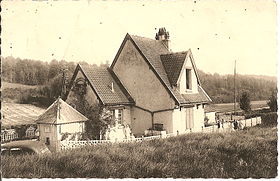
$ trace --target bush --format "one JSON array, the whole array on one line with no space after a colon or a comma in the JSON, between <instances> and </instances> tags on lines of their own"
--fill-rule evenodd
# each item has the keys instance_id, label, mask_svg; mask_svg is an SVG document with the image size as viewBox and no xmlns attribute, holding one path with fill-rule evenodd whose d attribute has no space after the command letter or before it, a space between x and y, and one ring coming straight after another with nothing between
<instances>
[{"instance_id":1,"label":"bush","mask_svg":"<svg viewBox=\"0 0 280 181\"><path fill-rule=\"evenodd\" d=\"M244 110L245 112L249 112L251 109L251 105L250 101L251 102L250 98L250 94L247 92L243 92L240 98L239 103L240 109Z\"/></svg>"},{"instance_id":2,"label":"bush","mask_svg":"<svg viewBox=\"0 0 280 181\"><path fill-rule=\"evenodd\" d=\"M277 126L277 119L278 117L277 112L269 112L271 113L266 113L261 115L262 123L262 125L267 126Z\"/></svg>"},{"instance_id":3,"label":"bush","mask_svg":"<svg viewBox=\"0 0 280 181\"><path fill-rule=\"evenodd\" d=\"M244 115L246 120L247 119L248 119L261 116L262 115L265 113L269 113L272 111L269 109L263 108L265 109L253 110L248 113L245 113Z\"/></svg>"},{"instance_id":4,"label":"bush","mask_svg":"<svg viewBox=\"0 0 280 181\"><path fill-rule=\"evenodd\" d=\"M271 96L270 97L268 102L267 103L271 110L271 111L276 112L277 112L278 107L277 104L277 91L273 91Z\"/></svg>"}]
</instances>

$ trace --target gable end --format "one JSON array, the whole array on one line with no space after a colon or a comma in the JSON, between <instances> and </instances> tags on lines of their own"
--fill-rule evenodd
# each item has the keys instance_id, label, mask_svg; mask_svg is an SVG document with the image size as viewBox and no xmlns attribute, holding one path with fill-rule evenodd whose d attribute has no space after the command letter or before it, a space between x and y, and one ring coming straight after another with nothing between
<instances>
[{"instance_id":1,"label":"gable end","mask_svg":"<svg viewBox=\"0 0 280 181\"><path fill-rule=\"evenodd\" d=\"M167 91L171 96L174 100L177 105L181 104L180 103L170 89L165 83L159 75L158 73L153 66L149 61L147 57L146 57L140 49L139 47L130 35L127 33L117 53L110 67L110 68L112 71L122 51L127 40L130 40L134 46L143 58L153 72L156 76L157 78L165 88Z\"/></svg>"}]
</instances>

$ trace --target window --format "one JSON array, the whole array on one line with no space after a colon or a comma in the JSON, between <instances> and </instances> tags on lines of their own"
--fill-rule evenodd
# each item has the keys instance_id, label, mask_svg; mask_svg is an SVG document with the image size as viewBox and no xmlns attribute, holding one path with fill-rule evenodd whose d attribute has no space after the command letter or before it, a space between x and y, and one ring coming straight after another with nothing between
<instances>
[{"instance_id":1,"label":"window","mask_svg":"<svg viewBox=\"0 0 280 181\"><path fill-rule=\"evenodd\" d=\"M187 89L191 90L192 89L191 82L191 69L186 69L186 89Z\"/></svg>"},{"instance_id":2,"label":"window","mask_svg":"<svg viewBox=\"0 0 280 181\"><path fill-rule=\"evenodd\" d=\"M123 123L122 122L123 116L123 110L122 109L118 109L117 112L117 116L116 117L117 119L119 124Z\"/></svg>"},{"instance_id":3,"label":"window","mask_svg":"<svg viewBox=\"0 0 280 181\"><path fill-rule=\"evenodd\" d=\"M111 111L112 114L112 118L113 120L118 122L118 124L122 124L123 120L123 109L115 109Z\"/></svg>"},{"instance_id":4,"label":"window","mask_svg":"<svg viewBox=\"0 0 280 181\"><path fill-rule=\"evenodd\" d=\"M49 126L45 126L45 133L50 133L50 127Z\"/></svg>"}]
</instances>

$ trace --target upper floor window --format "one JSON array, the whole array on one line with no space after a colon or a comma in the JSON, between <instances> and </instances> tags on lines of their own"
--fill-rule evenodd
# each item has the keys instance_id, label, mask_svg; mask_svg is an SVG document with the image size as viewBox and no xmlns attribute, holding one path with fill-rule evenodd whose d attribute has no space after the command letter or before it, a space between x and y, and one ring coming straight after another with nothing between
<instances>
[{"instance_id":1,"label":"upper floor window","mask_svg":"<svg viewBox=\"0 0 280 181\"><path fill-rule=\"evenodd\" d=\"M186 69L186 89L192 90L190 89L192 89L191 74L191 69Z\"/></svg>"},{"instance_id":2,"label":"upper floor window","mask_svg":"<svg viewBox=\"0 0 280 181\"><path fill-rule=\"evenodd\" d=\"M50 133L50 127L49 126L45 126L45 133Z\"/></svg>"}]
</instances>

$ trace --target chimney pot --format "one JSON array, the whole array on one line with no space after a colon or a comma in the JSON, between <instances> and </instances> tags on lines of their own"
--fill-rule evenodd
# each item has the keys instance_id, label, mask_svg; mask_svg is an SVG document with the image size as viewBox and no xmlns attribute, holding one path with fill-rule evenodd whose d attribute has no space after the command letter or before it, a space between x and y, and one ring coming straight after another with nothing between
<instances>
[{"instance_id":1,"label":"chimney pot","mask_svg":"<svg viewBox=\"0 0 280 181\"><path fill-rule=\"evenodd\" d=\"M168 33L164 27L163 28L159 28L158 34L157 32L156 35L155 39L158 40L160 40L169 50L169 39L170 35L169 37L169 31Z\"/></svg>"}]
</instances>

